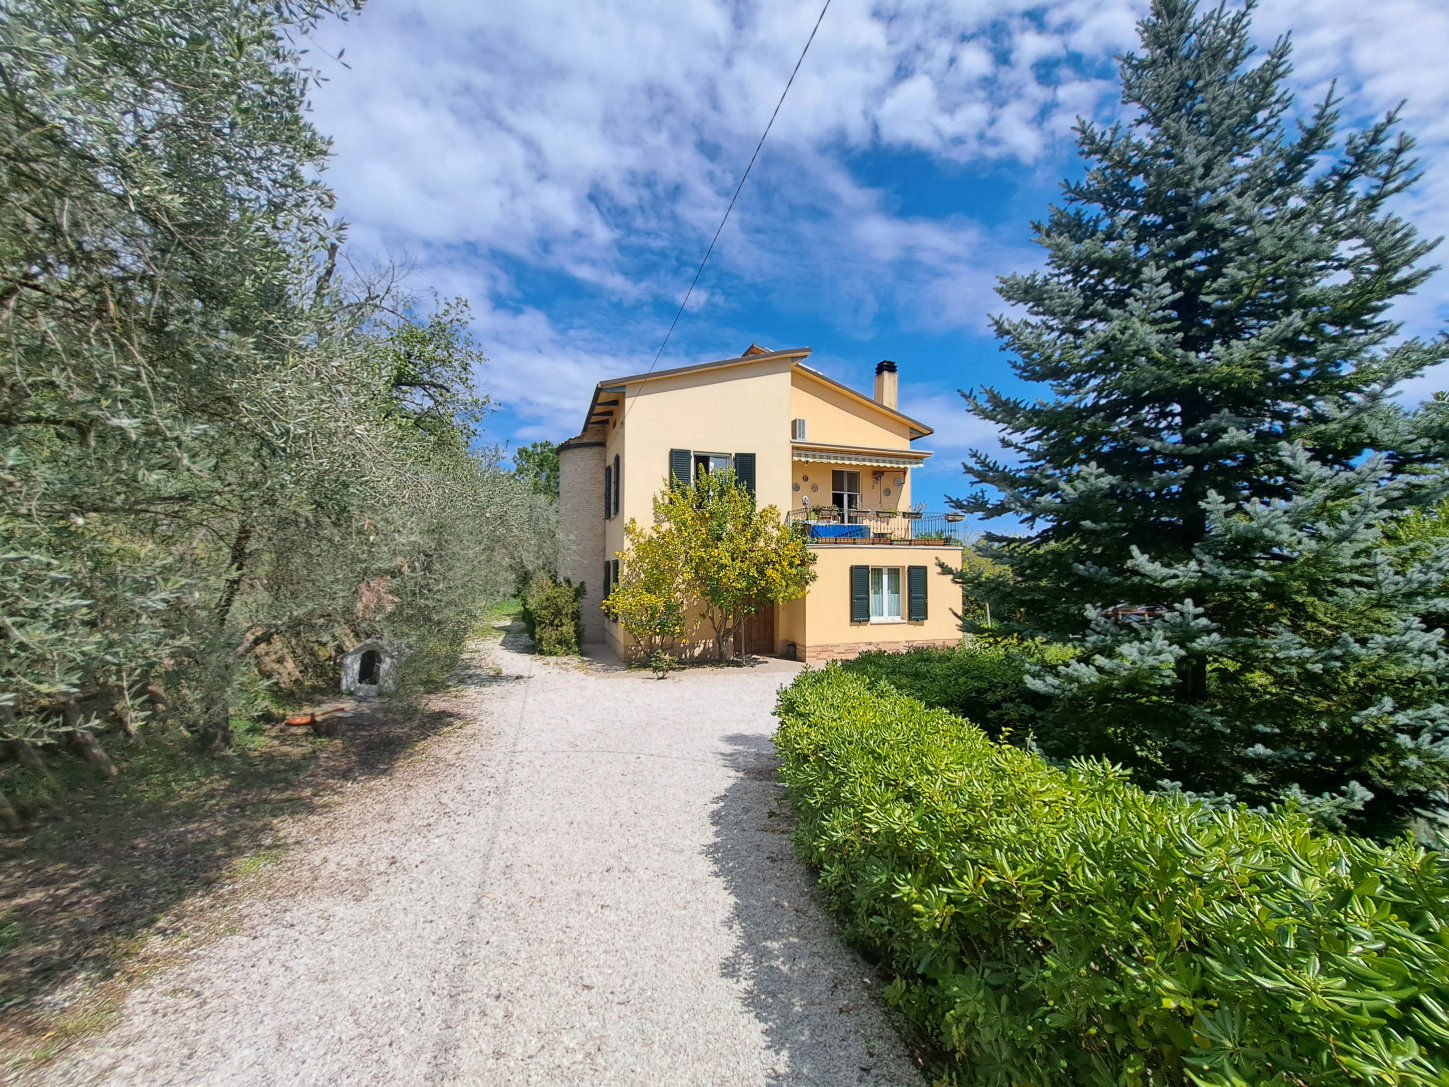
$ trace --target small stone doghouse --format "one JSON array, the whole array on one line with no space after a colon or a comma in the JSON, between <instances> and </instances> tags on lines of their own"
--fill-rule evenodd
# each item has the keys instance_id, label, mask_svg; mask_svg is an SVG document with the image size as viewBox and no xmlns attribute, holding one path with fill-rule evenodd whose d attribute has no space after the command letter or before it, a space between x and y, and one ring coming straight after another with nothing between
<instances>
[{"instance_id":1,"label":"small stone doghouse","mask_svg":"<svg viewBox=\"0 0 1449 1087\"><path fill-rule=\"evenodd\" d=\"M368 639L347 651L342 658L341 691L362 698L369 698L391 690L394 686L397 665L406 654L404 649L384 639Z\"/></svg>"}]
</instances>

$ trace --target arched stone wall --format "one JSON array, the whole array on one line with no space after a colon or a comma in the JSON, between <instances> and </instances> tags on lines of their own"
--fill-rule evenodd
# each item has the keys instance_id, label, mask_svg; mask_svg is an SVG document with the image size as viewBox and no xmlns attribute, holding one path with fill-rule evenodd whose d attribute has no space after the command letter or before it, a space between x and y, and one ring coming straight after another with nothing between
<instances>
[{"instance_id":1,"label":"arched stone wall","mask_svg":"<svg viewBox=\"0 0 1449 1087\"><path fill-rule=\"evenodd\" d=\"M395 684L398 663L406 653L402 648L383 639L369 639L346 651L342 659L341 691L367 699L392 690ZM377 683L363 683L361 674L364 655L374 651L378 656Z\"/></svg>"}]
</instances>

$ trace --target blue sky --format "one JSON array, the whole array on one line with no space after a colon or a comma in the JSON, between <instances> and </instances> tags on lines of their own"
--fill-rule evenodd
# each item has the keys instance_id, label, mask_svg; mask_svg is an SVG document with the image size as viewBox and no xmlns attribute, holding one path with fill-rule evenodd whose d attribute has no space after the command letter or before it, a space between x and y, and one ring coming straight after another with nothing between
<instances>
[{"instance_id":1,"label":"blue sky","mask_svg":"<svg viewBox=\"0 0 1449 1087\"><path fill-rule=\"evenodd\" d=\"M393 259L407 265L412 289L468 298L488 361L478 385L502 406L488 421L489 438L512 445L576 434L595 381L648 368L820 8L818 0L594 0L479 4L474 0L374 0L358 18L319 30L312 57L329 77L313 94L315 124L335 140L329 176L350 231L346 252L360 268ZM963 411L958 387L1016 384L989 328L996 276L1038 264L1028 227L1078 167L1070 128L1078 115L1110 120L1120 112L1112 55L1132 46L1146 0L930 0L918 3L834 0L660 368L736 355L753 341L771 348L812 346L816 368L865 390L880 358L900 362L902 408L937 430L919 444L936 452L915 487L932 508L970 488L959 465L967 448L994 446L992 431ZM1449 5L1440 0L1264 0L1254 22L1261 43L1291 29L1300 104L1306 105L1336 77L1350 116L1362 122L1405 100L1405 127L1418 138L1426 177L1398 208L1430 236L1449 234ZM1441 273L1399 311L1409 333L1432 334L1449 320L1449 274ZM1433 373L1404 391L1411 400L1449 384L1449 374ZM347 66L322 58L344 49Z\"/></svg>"}]
</instances>

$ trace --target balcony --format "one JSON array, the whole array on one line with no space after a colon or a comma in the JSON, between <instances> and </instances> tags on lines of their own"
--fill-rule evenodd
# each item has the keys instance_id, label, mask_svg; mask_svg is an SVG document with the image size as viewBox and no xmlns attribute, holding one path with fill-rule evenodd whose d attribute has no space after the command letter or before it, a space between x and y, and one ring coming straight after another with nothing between
<instances>
[{"instance_id":1,"label":"balcony","mask_svg":"<svg viewBox=\"0 0 1449 1087\"><path fill-rule=\"evenodd\" d=\"M962 524L965 515L957 512L935 513L908 511L851 509L842 511L827 507L815 507L804 510L794 510L787 514L787 523L805 535L810 546L855 545L957 547L962 545Z\"/></svg>"}]
</instances>

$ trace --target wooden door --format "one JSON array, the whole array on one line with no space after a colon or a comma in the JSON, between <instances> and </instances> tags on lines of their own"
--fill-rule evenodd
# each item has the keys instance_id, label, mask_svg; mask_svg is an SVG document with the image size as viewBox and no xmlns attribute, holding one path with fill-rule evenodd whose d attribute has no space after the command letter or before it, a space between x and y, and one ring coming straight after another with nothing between
<instances>
[{"instance_id":1,"label":"wooden door","mask_svg":"<svg viewBox=\"0 0 1449 1087\"><path fill-rule=\"evenodd\" d=\"M742 626L742 652L747 655L772 655L775 651L775 624L774 617L775 607L771 605L746 618Z\"/></svg>"}]
</instances>

